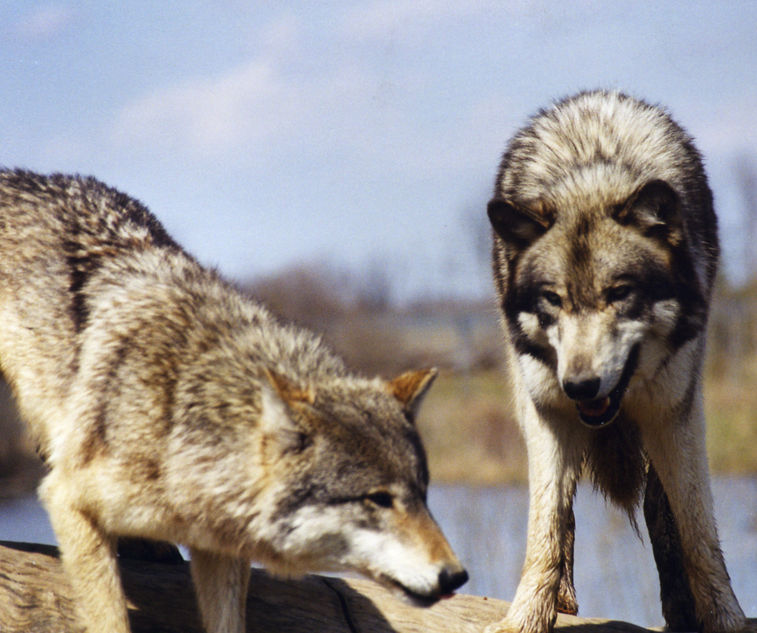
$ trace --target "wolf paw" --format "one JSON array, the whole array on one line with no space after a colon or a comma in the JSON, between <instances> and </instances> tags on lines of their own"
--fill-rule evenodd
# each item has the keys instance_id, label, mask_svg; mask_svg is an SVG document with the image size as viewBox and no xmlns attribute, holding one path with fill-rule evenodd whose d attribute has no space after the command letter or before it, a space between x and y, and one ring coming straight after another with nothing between
<instances>
[{"instance_id":1,"label":"wolf paw","mask_svg":"<svg viewBox=\"0 0 757 633\"><path fill-rule=\"evenodd\" d=\"M702 622L701 630L705 633L733 633L754 630L754 625L748 621L735 597L731 596L732 600L723 599L720 603L715 605L709 609ZM752 629L750 629L750 624L752 624Z\"/></svg>"},{"instance_id":2,"label":"wolf paw","mask_svg":"<svg viewBox=\"0 0 757 633\"><path fill-rule=\"evenodd\" d=\"M743 628L744 633L757 633L757 620L752 619L748 620L747 619L744 629Z\"/></svg>"},{"instance_id":3,"label":"wolf paw","mask_svg":"<svg viewBox=\"0 0 757 633\"><path fill-rule=\"evenodd\" d=\"M522 633L522 628L510 622L506 618L495 623L490 624L484 629L483 633Z\"/></svg>"},{"instance_id":4,"label":"wolf paw","mask_svg":"<svg viewBox=\"0 0 757 633\"><path fill-rule=\"evenodd\" d=\"M578 615L578 604L574 594L563 594L562 589L557 600L557 612L563 614L574 615Z\"/></svg>"},{"instance_id":5,"label":"wolf paw","mask_svg":"<svg viewBox=\"0 0 757 633\"><path fill-rule=\"evenodd\" d=\"M544 617L544 614L539 613L527 612L524 617L517 617L517 614L513 614L511 605L510 610L503 619L495 623L488 625L483 631L483 633L553 633L556 619L556 614L552 611L552 617Z\"/></svg>"},{"instance_id":6,"label":"wolf paw","mask_svg":"<svg viewBox=\"0 0 757 633\"><path fill-rule=\"evenodd\" d=\"M718 618L711 621L704 621L702 629L705 633L724 633L728 632L735 633L757 633L757 624L749 622L741 613L728 613Z\"/></svg>"}]
</instances>

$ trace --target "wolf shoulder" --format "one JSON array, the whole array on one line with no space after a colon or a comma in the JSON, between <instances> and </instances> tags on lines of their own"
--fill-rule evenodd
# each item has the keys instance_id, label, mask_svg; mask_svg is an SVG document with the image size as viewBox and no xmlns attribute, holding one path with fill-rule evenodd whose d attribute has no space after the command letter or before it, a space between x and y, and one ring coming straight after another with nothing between
<instances>
[{"instance_id":1,"label":"wolf shoulder","mask_svg":"<svg viewBox=\"0 0 757 633\"><path fill-rule=\"evenodd\" d=\"M7 240L15 239L20 243L22 237L32 238L31 245L47 240L80 251L99 246L107 240L112 247L129 245L133 247L141 243L180 249L153 214L138 201L92 177L58 174L44 175L18 169L2 169L0 173L0 239Z\"/></svg>"}]
</instances>

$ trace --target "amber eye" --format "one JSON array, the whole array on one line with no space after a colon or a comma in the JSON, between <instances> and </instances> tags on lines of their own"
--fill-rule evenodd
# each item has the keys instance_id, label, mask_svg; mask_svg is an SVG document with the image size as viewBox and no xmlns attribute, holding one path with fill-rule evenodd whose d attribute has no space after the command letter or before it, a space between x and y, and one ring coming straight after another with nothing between
<instances>
[{"instance_id":1,"label":"amber eye","mask_svg":"<svg viewBox=\"0 0 757 633\"><path fill-rule=\"evenodd\" d=\"M546 290L541 291L541 297L551 305L555 307L561 307L562 301L560 297L557 293Z\"/></svg>"},{"instance_id":2,"label":"amber eye","mask_svg":"<svg viewBox=\"0 0 757 633\"><path fill-rule=\"evenodd\" d=\"M391 508L393 505L393 498L391 494L385 491L377 491L364 496L364 500L373 505L383 508Z\"/></svg>"},{"instance_id":3,"label":"amber eye","mask_svg":"<svg viewBox=\"0 0 757 633\"><path fill-rule=\"evenodd\" d=\"M608 303L612 303L622 301L629 297L633 290L633 287L629 284L622 284L611 288L606 291L606 298Z\"/></svg>"}]
</instances>

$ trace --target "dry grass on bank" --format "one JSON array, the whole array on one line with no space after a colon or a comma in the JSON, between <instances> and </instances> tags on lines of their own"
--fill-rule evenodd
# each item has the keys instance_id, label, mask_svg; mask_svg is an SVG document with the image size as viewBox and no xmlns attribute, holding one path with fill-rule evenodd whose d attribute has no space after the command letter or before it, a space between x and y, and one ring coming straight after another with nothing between
<instances>
[{"instance_id":1,"label":"dry grass on bank","mask_svg":"<svg viewBox=\"0 0 757 633\"><path fill-rule=\"evenodd\" d=\"M747 367L743 367L736 378L726 375L710 375L705 384L705 407L707 414L707 440L710 463L713 471L720 474L753 475L757 474L757 358Z\"/></svg>"},{"instance_id":2,"label":"dry grass on bank","mask_svg":"<svg viewBox=\"0 0 757 633\"><path fill-rule=\"evenodd\" d=\"M429 466L433 481L458 482L486 485L505 482L524 482L526 473L526 453L516 422L511 413L506 380L501 371L479 371L463 374L443 371L425 399L418 420L418 426L429 456Z\"/></svg>"},{"instance_id":3,"label":"dry grass on bank","mask_svg":"<svg viewBox=\"0 0 757 633\"><path fill-rule=\"evenodd\" d=\"M426 398L418 422L420 431L428 452L433 481L464 482L481 485L525 482L527 477L525 448L511 410L507 383L503 371L489 370L466 374L442 373ZM757 384L757 361L750 372L740 371L738 377L709 374L706 380L705 394L708 452L712 471L716 474L752 475L757 474L757 389L749 387Z\"/></svg>"}]
</instances>

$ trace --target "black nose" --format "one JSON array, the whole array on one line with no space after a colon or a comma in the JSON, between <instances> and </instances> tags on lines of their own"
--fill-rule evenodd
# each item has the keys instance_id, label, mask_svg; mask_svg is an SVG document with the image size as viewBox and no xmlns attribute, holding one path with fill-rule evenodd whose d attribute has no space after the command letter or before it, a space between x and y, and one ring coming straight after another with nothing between
<instances>
[{"instance_id":1,"label":"black nose","mask_svg":"<svg viewBox=\"0 0 757 633\"><path fill-rule=\"evenodd\" d=\"M468 578L468 574L466 570L459 567L446 567L440 572L439 579L440 594L444 595L451 594L458 588L467 582Z\"/></svg>"},{"instance_id":2,"label":"black nose","mask_svg":"<svg viewBox=\"0 0 757 633\"><path fill-rule=\"evenodd\" d=\"M567 396L574 400L591 400L595 398L599 390L600 384L600 378L596 377L582 378L580 377L575 380L570 380L566 379L563 383L563 388Z\"/></svg>"}]
</instances>

